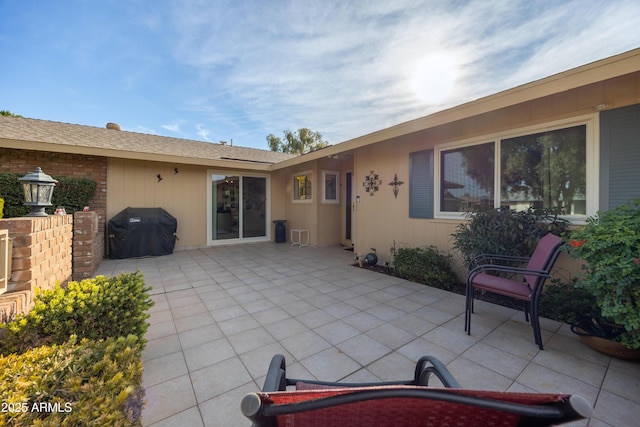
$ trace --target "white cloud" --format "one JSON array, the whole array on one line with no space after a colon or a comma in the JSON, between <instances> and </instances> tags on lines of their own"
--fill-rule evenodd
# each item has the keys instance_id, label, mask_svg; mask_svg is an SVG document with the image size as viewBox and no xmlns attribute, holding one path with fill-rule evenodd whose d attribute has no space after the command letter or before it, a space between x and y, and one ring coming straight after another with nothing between
<instances>
[{"instance_id":1,"label":"white cloud","mask_svg":"<svg viewBox=\"0 0 640 427\"><path fill-rule=\"evenodd\" d=\"M304 126L320 131L330 142L335 143L506 89L640 46L640 3L624 0L606 2L578 0L560 2L519 0L447 2L410 0L391 2L350 1L299 2L291 1L215 2L175 1L167 17L174 31L172 51L175 58L195 73L199 93L188 98L181 107L199 115L198 121L204 126L215 126L251 142L264 143L265 135ZM442 57L441 66L424 64L433 57ZM165 129L178 132L178 125L163 125ZM435 88L448 90L436 97Z\"/></svg>"}]
</instances>

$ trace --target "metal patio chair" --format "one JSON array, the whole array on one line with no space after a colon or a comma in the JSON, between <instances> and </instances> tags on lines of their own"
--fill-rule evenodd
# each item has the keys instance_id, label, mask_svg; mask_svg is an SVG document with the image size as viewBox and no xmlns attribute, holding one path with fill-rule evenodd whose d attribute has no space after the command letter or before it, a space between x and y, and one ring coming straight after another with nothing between
<instances>
[{"instance_id":1,"label":"metal patio chair","mask_svg":"<svg viewBox=\"0 0 640 427\"><path fill-rule=\"evenodd\" d=\"M586 418L592 415L592 406L580 396L563 394L512 393L508 392L464 390L441 362L433 357L425 356L418 361L413 379L378 383L337 383L287 378L284 355L276 355L272 359L262 392L248 394L242 399L241 408L244 415L252 421L254 427L270 426L309 427L365 426L369 427L422 426L541 426L554 425ZM435 375L444 387L428 387L430 376Z\"/></svg>"},{"instance_id":2,"label":"metal patio chair","mask_svg":"<svg viewBox=\"0 0 640 427\"><path fill-rule=\"evenodd\" d=\"M465 331L470 335L471 323L471 315L474 309L474 293L476 289L509 297L522 301L524 305L525 319L528 323L530 316L536 343L542 351L543 347L538 313L539 301L544 284L550 273L560 253L560 249L564 244L561 238L549 233L539 240L531 258L490 254L482 254L475 257L470 264L466 285Z\"/></svg>"}]
</instances>

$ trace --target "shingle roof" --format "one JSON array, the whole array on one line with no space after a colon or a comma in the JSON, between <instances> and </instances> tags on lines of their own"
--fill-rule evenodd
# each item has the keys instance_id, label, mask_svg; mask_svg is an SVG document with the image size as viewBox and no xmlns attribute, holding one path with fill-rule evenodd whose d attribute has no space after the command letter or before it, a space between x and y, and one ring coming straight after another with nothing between
<instances>
[{"instance_id":1,"label":"shingle roof","mask_svg":"<svg viewBox=\"0 0 640 427\"><path fill-rule=\"evenodd\" d=\"M80 125L24 118L0 116L0 139L56 144L61 146L80 147L104 151L104 156L109 156L109 151L114 151L149 154L199 159L240 161L273 164L296 156L293 155L252 148L161 136Z\"/></svg>"}]
</instances>

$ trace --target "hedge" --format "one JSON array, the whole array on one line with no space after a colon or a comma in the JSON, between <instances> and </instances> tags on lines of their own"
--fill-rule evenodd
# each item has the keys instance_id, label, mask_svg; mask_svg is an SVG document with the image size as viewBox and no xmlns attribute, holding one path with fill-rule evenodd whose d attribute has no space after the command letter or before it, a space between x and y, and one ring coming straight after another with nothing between
<instances>
[{"instance_id":1,"label":"hedge","mask_svg":"<svg viewBox=\"0 0 640 427\"><path fill-rule=\"evenodd\" d=\"M143 349L145 344L143 337L148 328L147 320L149 316L147 310L154 304L147 293L150 288L146 287L141 272L127 274L123 273L117 276L99 276L95 278L69 282L65 290L58 285L54 289L42 291L37 290L34 306L28 314L18 315L15 320L6 325L0 326L5 329L5 337L0 343L0 354L19 352L43 344L60 344L66 341L71 335L96 340L130 335L134 335L140 338L140 345Z\"/></svg>"},{"instance_id":2,"label":"hedge","mask_svg":"<svg viewBox=\"0 0 640 427\"><path fill-rule=\"evenodd\" d=\"M59 286L36 294L32 310L27 314L21 314L7 324L0 324L0 365L0 405L0 426L141 426L140 418L144 400L141 353L145 345L144 335L148 328L148 310L153 304L140 272L110 277L100 276L78 282L70 282L65 290Z\"/></svg>"},{"instance_id":3,"label":"hedge","mask_svg":"<svg viewBox=\"0 0 640 427\"><path fill-rule=\"evenodd\" d=\"M103 341L78 340L74 335L64 344L36 347L18 355L13 354L0 358L0 394L1 398L0 425L57 427L62 426L140 426L142 408L144 401L144 390L142 386L142 365L138 338L131 335L127 337L109 338Z\"/></svg>"},{"instance_id":4,"label":"hedge","mask_svg":"<svg viewBox=\"0 0 640 427\"><path fill-rule=\"evenodd\" d=\"M63 206L68 213L72 213L76 211L81 211L93 198L95 194L97 185L95 181L89 179L72 177L58 176L52 177L58 181L52 195L52 206L45 209L48 214L53 214L58 206ZM8 218L24 216L30 212L30 208L24 205L24 196L21 185L17 180L25 174L9 173L0 173L0 195L4 200L4 217Z\"/></svg>"}]
</instances>

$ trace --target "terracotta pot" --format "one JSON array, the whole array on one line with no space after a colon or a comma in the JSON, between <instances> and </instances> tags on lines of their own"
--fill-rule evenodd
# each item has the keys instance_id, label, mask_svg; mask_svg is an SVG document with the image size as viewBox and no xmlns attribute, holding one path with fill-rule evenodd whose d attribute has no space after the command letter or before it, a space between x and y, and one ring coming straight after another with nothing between
<instances>
[{"instance_id":1,"label":"terracotta pot","mask_svg":"<svg viewBox=\"0 0 640 427\"><path fill-rule=\"evenodd\" d=\"M612 357L628 360L640 360L640 349L630 349L619 342L606 339L601 337L590 335L589 333L578 327L572 327L571 330L578 335L580 340L588 346L599 352Z\"/></svg>"}]
</instances>

